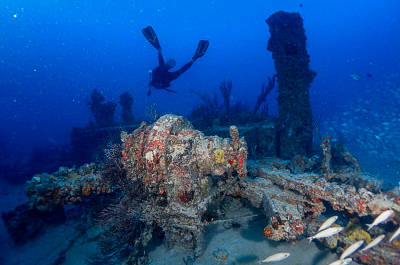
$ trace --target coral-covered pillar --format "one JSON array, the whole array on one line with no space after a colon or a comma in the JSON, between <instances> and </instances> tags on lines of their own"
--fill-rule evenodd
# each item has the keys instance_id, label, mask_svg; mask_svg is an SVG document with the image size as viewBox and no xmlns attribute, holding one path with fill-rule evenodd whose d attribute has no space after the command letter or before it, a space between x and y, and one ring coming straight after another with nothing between
<instances>
[{"instance_id":1,"label":"coral-covered pillar","mask_svg":"<svg viewBox=\"0 0 400 265\"><path fill-rule=\"evenodd\" d=\"M275 66L279 92L278 100L279 108L279 120L277 132L278 148L278 155L285 160L291 158L295 155L310 155L312 147L312 110L309 98L309 89L310 85L317 73L309 69L309 64L310 60L306 48L306 40L305 31L303 27L303 20L299 13L291 13L280 11L270 16L266 21L269 26L271 36L269 40L267 49L272 52Z\"/></svg>"}]
</instances>

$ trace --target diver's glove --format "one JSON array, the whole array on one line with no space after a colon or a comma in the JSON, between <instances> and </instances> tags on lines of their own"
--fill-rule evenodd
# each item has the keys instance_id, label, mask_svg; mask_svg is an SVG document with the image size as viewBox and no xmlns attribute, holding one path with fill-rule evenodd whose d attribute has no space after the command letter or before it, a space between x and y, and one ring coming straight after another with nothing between
<instances>
[{"instance_id":1,"label":"diver's glove","mask_svg":"<svg viewBox=\"0 0 400 265\"><path fill-rule=\"evenodd\" d=\"M209 41L205 40L200 40L198 45L196 51L195 55L191 58L194 60L195 60L203 56L207 50L209 45Z\"/></svg>"}]
</instances>

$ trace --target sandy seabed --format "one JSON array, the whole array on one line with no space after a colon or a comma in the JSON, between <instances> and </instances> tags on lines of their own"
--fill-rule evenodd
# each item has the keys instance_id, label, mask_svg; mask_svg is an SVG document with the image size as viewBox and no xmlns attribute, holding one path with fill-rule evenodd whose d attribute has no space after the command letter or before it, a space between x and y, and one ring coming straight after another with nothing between
<instances>
[{"instance_id":1,"label":"sandy seabed","mask_svg":"<svg viewBox=\"0 0 400 265\"><path fill-rule=\"evenodd\" d=\"M292 253L290 257L274 264L307 265L326 265L338 259L339 255L325 248L319 249L316 243L309 244L307 239L303 239L293 246L285 242L276 242L269 240L263 236L263 229L266 225L267 219L263 218L249 223L249 228L241 230L226 229L220 223L207 227L205 235L206 244L204 254L196 260L194 264L255 264L262 259L279 252L287 252ZM0 222L0 264L9 265L25 264L30 265L46 265L63 264L68 265L85 264L85 260L96 254L97 245L95 241L90 241L97 228L93 228L82 234L76 227L81 220L70 220L65 224L52 227L46 227L42 233L20 246L16 246L7 232L3 222ZM189 256L188 252L182 248L176 247L168 251L164 242L159 239L153 239L146 248L146 252L152 261L151 264L185 264L184 260ZM12 185L1 183L0 197L1 201L0 211L8 211L25 202L24 185ZM222 260L214 257L214 253L220 250L227 253L227 260ZM64 253L64 262L58 263L60 253Z\"/></svg>"}]
</instances>

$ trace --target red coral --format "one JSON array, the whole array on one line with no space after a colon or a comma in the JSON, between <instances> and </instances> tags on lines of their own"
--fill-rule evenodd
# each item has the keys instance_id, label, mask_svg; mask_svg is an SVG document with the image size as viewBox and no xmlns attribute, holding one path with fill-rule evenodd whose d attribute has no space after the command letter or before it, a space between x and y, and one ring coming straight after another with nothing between
<instances>
[{"instance_id":1,"label":"red coral","mask_svg":"<svg viewBox=\"0 0 400 265\"><path fill-rule=\"evenodd\" d=\"M361 255L360 258L361 261L367 264L369 264L370 258L364 255Z\"/></svg>"},{"instance_id":2,"label":"red coral","mask_svg":"<svg viewBox=\"0 0 400 265\"><path fill-rule=\"evenodd\" d=\"M182 202L187 203L188 201L188 200L184 192L182 191L179 192L179 197Z\"/></svg>"}]
</instances>

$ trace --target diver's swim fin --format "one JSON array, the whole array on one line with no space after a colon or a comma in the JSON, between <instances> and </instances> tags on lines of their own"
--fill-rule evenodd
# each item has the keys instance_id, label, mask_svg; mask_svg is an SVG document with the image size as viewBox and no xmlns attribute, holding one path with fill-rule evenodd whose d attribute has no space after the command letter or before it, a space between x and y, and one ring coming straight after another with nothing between
<instances>
[{"instance_id":1,"label":"diver's swim fin","mask_svg":"<svg viewBox=\"0 0 400 265\"><path fill-rule=\"evenodd\" d=\"M207 40L200 40L196 50L196 52L194 56L191 58L195 60L203 56L207 50L209 45L209 41Z\"/></svg>"},{"instance_id":2,"label":"diver's swim fin","mask_svg":"<svg viewBox=\"0 0 400 265\"><path fill-rule=\"evenodd\" d=\"M158 50L162 48L161 47L156 34L152 27L150 26L147 27L142 29L142 32L143 34L150 44Z\"/></svg>"}]
</instances>

